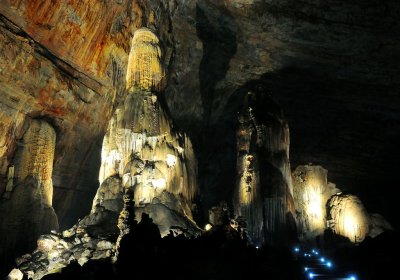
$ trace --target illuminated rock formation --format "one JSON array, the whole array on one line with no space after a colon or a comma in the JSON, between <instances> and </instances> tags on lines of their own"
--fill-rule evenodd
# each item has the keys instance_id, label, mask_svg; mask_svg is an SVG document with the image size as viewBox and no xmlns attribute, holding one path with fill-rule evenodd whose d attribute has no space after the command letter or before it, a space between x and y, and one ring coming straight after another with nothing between
<instances>
[{"instance_id":1,"label":"illuminated rock formation","mask_svg":"<svg viewBox=\"0 0 400 280\"><path fill-rule=\"evenodd\" d=\"M315 242L317 237L323 235L325 230L329 228L335 233L347 238L353 243L358 243L364 240L367 235L374 237L387 230L391 230L392 226L379 214L368 214L361 201L357 196L348 194L342 194L341 190L336 187L336 185L327 181L327 170L319 166L305 165L303 166L298 166L293 173L294 199L296 210L296 217L298 233L300 240L308 242Z\"/></svg>"},{"instance_id":2,"label":"illuminated rock formation","mask_svg":"<svg viewBox=\"0 0 400 280\"><path fill-rule=\"evenodd\" d=\"M101 185L107 186L109 178L119 178L121 187L118 192L122 193L127 189L133 189L135 203L138 214L143 211L150 214L151 218L159 225L162 235L167 234L171 226L176 226L187 229L192 218L190 203L196 192L196 162L190 141L187 137L174 132L166 114L154 93L135 90L127 98L122 106L117 109L111 121L103 142L102 161L99 178ZM102 186L98 192L94 201L92 213L100 206L104 206L106 199L100 200ZM114 192L115 187L109 188L105 187L105 192Z\"/></svg>"},{"instance_id":3,"label":"illuminated rock formation","mask_svg":"<svg viewBox=\"0 0 400 280\"><path fill-rule=\"evenodd\" d=\"M134 213L138 221L144 212L149 215L159 227L162 237L171 231L192 236L201 232L192 219L191 202L197 191L196 178L197 174L196 161L189 138L174 131L168 116L156 94L152 92L156 87L155 80L148 78L158 76L153 71L161 70L160 54L152 55L154 50L159 50L157 37L147 29L137 31L134 37L128 73L134 73L127 78L129 95L118 107L110 121L108 129L103 141L99 179L100 186L94 199L91 212L74 226L61 234L53 233L41 237L38 242L38 253L34 255L27 255L20 263L19 269L34 279L38 279L69 264L72 260L76 260L82 265L90 259L117 257L118 242L129 230L129 220L133 220L128 210L130 205L134 205ZM137 66L142 68L142 65L158 64L157 68L151 68L135 76ZM143 47L143 43L151 39L152 48ZM141 63L133 60L141 58Z\"/></svg>"},{"instance_id":4,"label":"illuminated rock formation","mask_svg":"<svg viewBox=\"0 0 400 280\"><path fill-rule=\"evenodd\" d=\"M31 249L35 241L41 234L58 229L57 217L52 206L52 197L53 193L52 178L52 172L55 148L56 133L51 125L44 121L40 120L32 120L20 143L13 161L13 165L9 169L9 175L6 192L3 194L3 198L0 202L0 226L2 230L0 245L0 256L5 256L11 252L16 255Z\"/></svg>"},{"instance_id":5,"label":"illuminated rock formation","mask_svg":"<svg viewBox=\"0 0 400 280\"><path fill-rule=\"evenodd\" d=\"M162 86L162 82L164 77L164 70L161 61L161 50L159 44L159 40L155 34L150 30L146 28L141 28L135 32L131 42L131 48L128 63L128 68L126 78L126 84L128 89L134 87L146 90L156 89L160 90Z\"/></svg>"},{"instance_id":6,"label":"illuminated rock formation","mask_svg":"<svg viewBox=\"0 0 400 280\"><path fill-rule=\"evenodd\" d=\"M291 188L291 180L289 158L289 132L287 124L277 106L271 100L267 103L271 108L260 108L261 100L266 101L268 97L249 93L245 98L243 107L239 115L239 127L237 131L237 167L238 177L234 197L234 212L236 217L243 217L247 223L247 232L252 242L257 245L267 242L284 242L288 240L288 234L295 232L294 217L294 207Z\"/></svg>"},{"instance_id":7,"label":"illuminated rock formation","mask_svg":"<svg viewBox=\"0 0 400 280\"><path fill-rule=\"evenodd\" d=\"M52 126L47 123L48 122L37 120L33 120L30 125L23 138L23 142L21 144L23 148L18 150L14 162L16 183L24 181L28 176L34 177L32 178L37 181L40 186L40 192L42 203L47 206L51 206L53 194L52 175L55 146L56 134Z\"/></svg>"},{"instance_id":8,"label":"illuminated rock formation","mask_svg":"<svg viewBox=\"0 0 400 280\"><path fill-rule=\"evenodd\" d=\"M174 132L168 116L163 108L159 98L152 90L159 89L163 76L161 61L161 54L156 35L148 29L143 28L135 32L132 43L127 74L127 86L129 94L124 103L119 106L111 120L103 142L102 157L99 179L101 184L111 176L116 176L122 179L122 185L124 189L133 189L137 214L146 211L159 227L162 235L167 234L171 226L191 231L198 230L192 221L191 202L196 192L196 162L190 140L185 136ZM96 198L93 209L100 205Z\"/></svg>"},{"instance_id":9,"label":"illuminated rock formation","mask_svg":"<svg viewBox=\"0 0 400 280\"><path fill-rule=\"evenodd\" d=\"M314 240L316 236L322 235L326 227L326 203L331 196L339 191L334 184L327 182L327 170L319 166L305 165L303 166L298 166L292 174L293 180L293 190L296 212L299 236L301 240Z\"/></svg>"},{"instance_id":10,"label":"illuminated rock formation","mask_svg":"<svg viewBox=\"0 0 400 280\"><path fill-rule=\"evenodd\" d=\"M354 243L358 243L364 240L364 238L368 235L370 227L370 219L368 214L359 198L353 195L337 194L330 198L327 204L328 216L327 214L328 225L335 233L346 237Z\"/></svg>"}]
</instances>

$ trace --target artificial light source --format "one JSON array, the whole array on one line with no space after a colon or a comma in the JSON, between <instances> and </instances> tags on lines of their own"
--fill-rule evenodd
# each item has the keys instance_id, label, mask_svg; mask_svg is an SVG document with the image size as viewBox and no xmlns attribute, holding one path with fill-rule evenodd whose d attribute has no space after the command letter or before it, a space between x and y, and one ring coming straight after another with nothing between
<instances>
[{"instance_id":1,"label":"artificial light source","mask_svg":"<svg viewBox=\"0 0 400 280\"><path fill-rule=\"evenodd\" d=\"M324 260L326 259L322 258L319 260L323 263L326 261Z\"/></svg>"},{"instance_id":2,"label":"artificial light source","mask_svg":"<svg viewBox=\"0 0 400 280\"><path fill-rule=\"evenodd\" d=\"M328 261L326 264L327 267L331 268L332 267L332 263Z\"/></svg>"},{"instance_id":3,"label":"artificial light source","mask_svg":"<svg viewBox=\"0 0 400 280\"><path fill-rule=\"evenodd\" d=\"M294 250L295 252L299 252L301 250L297 247L295 247Z\"/></svg>"},{"instance_id":4,"label":"artificial light source","mask_svg":"<svg viewBox=\"0 0 400 280\"><path fill-rule=\"evenodd\" d=\"M211 230L213 226L210 224L206 224L205 227L206 232L207 231Z\"/></svg>"},{"instance_id":5,"label":"artificial light source","mask_svg":"<svg viewBox=\"0 0 400 280\"><path fill-rule=\"evenodd\" d=\"M357 280L357 278L353 275L352 275L347 279L352 280Z\"/></svg>"},{"instance_id":6,"label":"artificial light source","mask_svg":"<svg viewBox=\"0 0 400 280\"><path fill-rule=\"evenodd\" d=\"M311 271L308 275L310 279L313 279L315 275L314 275Z\"/></svg>"}]
</instances>

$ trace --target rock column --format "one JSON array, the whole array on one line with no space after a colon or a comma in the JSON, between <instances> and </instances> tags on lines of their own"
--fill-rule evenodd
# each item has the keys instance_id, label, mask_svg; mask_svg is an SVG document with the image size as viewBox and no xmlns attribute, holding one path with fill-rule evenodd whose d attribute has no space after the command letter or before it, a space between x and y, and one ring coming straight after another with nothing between
<instances>
[{"instance_id":1,"label":"rock column","mask_svg":"<svg viewBox=\"0 0 400 280\"><path fill-rule=\"evenodd\" d=\"M2 236L0 240L0 255L10 261L9 253L14 252L15 256L32 249L35 244L36 239L42 234L58 229L57 217L52 206L53 187L52 182L52 173L55 149L56 133L52 126L44 120L32 120L20 143L13 160L13 164L9 167L7 188L0 202L0 226L2 229Z\"/></svg>"},{"instance_id":2,"label":"rock column","mask_svg":"<svg viewBox=\"0 0 400 280\"><path fill-rule=\"evenodd\" d=\"M247 223L247 232L249 237L254 244L259 245L265 242L272 243L286 242L295 236L294 209L292 194L292 187L288 154L289 150L289 133L287 124L278 106L262 94L249 93L245 98L239 117L239 126L237 132L237 182L234 197L234 212L236 217L243 217ZM261 108L260 104L264 105L268 108Z\"/></svg>"}]
</instances>

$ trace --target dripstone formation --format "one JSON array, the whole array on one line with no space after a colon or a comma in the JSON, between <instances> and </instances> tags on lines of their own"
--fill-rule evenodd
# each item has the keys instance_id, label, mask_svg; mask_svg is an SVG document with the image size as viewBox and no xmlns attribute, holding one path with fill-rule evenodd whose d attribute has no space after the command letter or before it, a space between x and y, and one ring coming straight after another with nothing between
<instances>
[{"instance_id":1,"label":"dripstone formation","mask_svg":"<svg viewBox=\"0 0 400 280\"><path fill-rule=\"evenodd\" d=\"M1 261L7 264L10 259L10 255L15 257L31 249L40 235L54 230L58 230L58 224L57 217L52 206L53 191L52 178L52 174L56 135L55 131L51 125L43 120L32 120L19 143L12 165L9 167L7 187L0 200L0 226L2 230L0 242L0 253Z\"/></svg>"},{"instance_id":2,"label":"dripstone formation","mask_svg":"<svg viewBox=\"0 0 400 280\"><path fill-rule=\"evenodd\" d=\"M247 229L250 240L255 244L260 245L266 242L274 244L286 242L295 236L294 204L292 194L292 188L289 158L289 131L288 126L279 107L272 101L268 101L268 96L249 93L244 98L243 106L238 116L239 124L237 131L237 180L233 201L235 217L243 217L247 224ZM269 104L264 108L260 107L259 104Z\"/></svg>"},{"instance_id":3,"label":"dripstone formation","mask_svg":"<svg viewBox=\"0 0 400 280\"><path fill-rule=\"evenodd\" d=\"M94 199L91 212L73 227L60 234L55 232L41 237L37 242L38 248L31 254L25 255L18 260L19 269L33 279L38 279L67 265L75 259L82 265L90 259L113 257L116 253L116 243L120 234L124 234L123 228L128 227L119 223L124 221L127 204L135 204L135 216L140 219L143 213L148 214L159 227L163 237L171 231L191 236L201 233L192 218L191 202L197 190L196 181L196 162L190 141L186 136L175 132L155 90L163 88L160 84L165 76L161 62L161 51L158 45L158 38L151 30L144 28L138 30L133 37L127 75L127 89L129 93L126 99L116 110L111 120L103 142L102 161L99 178L100 186Z\"/></svg>"}]
</instances>

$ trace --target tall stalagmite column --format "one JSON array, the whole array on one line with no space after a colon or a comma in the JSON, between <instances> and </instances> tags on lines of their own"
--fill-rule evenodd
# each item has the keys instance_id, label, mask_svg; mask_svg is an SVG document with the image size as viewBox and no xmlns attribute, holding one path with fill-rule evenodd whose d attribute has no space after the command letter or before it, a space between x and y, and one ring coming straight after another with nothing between
<instances>
[{"instance_id":1,"label":"tall stalagmite column","mask_svg":"<svg viewBox=\"0 0 400 280\"><path fill-rule=\"evenodd\" d=\"M258 245L267 242L271 243L284 242L295 238L294 207L292 193L289 157L289 132L287 124L278 106L262 94L249 93L244 99L242 110L239 114L239 126L237 132L237 167L238 177L234 197L234 215L243 217L247 223L247 232L252 242Z\"/></svg>"},{"instance_id":2,"label":"tall stalagmite column","mask_svg":"<svg viewBox=\"0 0 400 280\"><path fill-rule=\"evenodd\" d=\"M127 85L128 95L125 101L118 107L109 124L108 130L104 138L102 152L102 161L99 178L101 186L94 201L92 212L96 212L99 207L114 208L107 201L107 194L111 180L119 180L121 187L114 183L114 189L118 188L121 196L128 189L133 190L137 218L140 219L142 212L148 213L159 227L162 235L166 235L171 227L180 228L192 232L198 229L192 221L191 201L196 192L196 162L190 141L186 136L174 132L170 119L165 110L158 94L163 88L164 72L161 62L161 52L157 36L150 29L142 28L135 32L132 42L127 72Z\"/></svg>"},{"instance_id":3,"label":"tall stalagmite column","mask_svg":"<svg viewBox=\"0 0 400 280\"><path fill-rule=\"evenodd\" d=\"M15 256L31 249L37 238L42 234L58 229L57 217L52 206L53 189L52 180L52 174L55 146L56 134L52 126L45 121L41 120L32 120L20 143L13 161L13 165L8 169L13 171L9 173L8 183L6 192L0 202L0 225L3 230L0 240L0 256L10 252L14 252Z\"/></svg>"}]
</instances>

